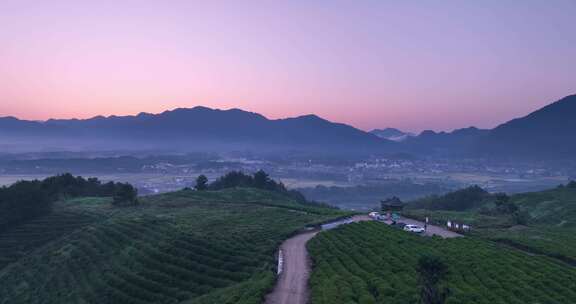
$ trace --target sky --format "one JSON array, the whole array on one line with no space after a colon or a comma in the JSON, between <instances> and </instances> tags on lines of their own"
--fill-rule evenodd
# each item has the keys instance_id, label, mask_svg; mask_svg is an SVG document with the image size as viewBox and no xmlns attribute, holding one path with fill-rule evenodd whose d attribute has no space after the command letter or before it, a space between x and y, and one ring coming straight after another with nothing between
<instances>
[{"instance_id":1,"label":"sky","mask_svg":"<svg viewBox=\"0 0 576 304\"><path fill-rule=\"evenodd\" d=\"M399 0L349 1L328 0L278 1L140 1L110 0L88 1L0 0L0 116L14 116L24 119L42 120L50 118L87 118L99 115L130 115L142 112L157 113L176 108L202 105L214 108L237 108L260 113L270 118L283 118L313 113L329 120L346 123L362 129L395 127L414 132L426 129L445 130L471 126L489 128L537 109L564 96L576 93L576 28L574 24L576 1L489 0L477 1L452 0L432 1Z\"/></svg>"}]
</instances>

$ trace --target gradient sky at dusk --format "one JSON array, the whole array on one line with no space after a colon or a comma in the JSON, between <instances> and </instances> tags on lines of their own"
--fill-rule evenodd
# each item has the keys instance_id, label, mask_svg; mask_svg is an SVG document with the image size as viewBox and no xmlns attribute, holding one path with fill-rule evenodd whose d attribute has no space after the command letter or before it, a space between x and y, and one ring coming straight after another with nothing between
<instances>
[{"instance_id":1,"label":"gradient sky at dusk","mask_svg":"<svg viewBox=\"0 0 576 304\"><path fill-rule=\"evenodd\" d=\"M201 105L219 108L241 108L276 118L314 113L328 119L367 129L391 126L413 131L425 129L445 130L470 126L489 127L529 112L576 91L576 1L485 0L481 1L382 1L128 1L110 0L88 1L0 0L0 116L15 116L26 119L67 118L85 118L97 115L155 113L174 108Z\"/></svg>"}]
</instances>

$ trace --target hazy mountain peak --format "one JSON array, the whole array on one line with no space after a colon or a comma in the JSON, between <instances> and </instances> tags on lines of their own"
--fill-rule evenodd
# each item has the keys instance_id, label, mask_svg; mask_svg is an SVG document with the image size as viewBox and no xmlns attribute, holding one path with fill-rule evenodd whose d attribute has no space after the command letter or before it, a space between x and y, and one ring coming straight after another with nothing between
<instances>
[{"instance_id":1,"label":"hazy mountain peak","mask_svg":"<svg viewBox=\"0 0 576 304\"><path fill-rule=\"evenodd\" d=\"M394 128L387 127L389 128L381 129L375 129L369 132L381 138L394 141L400 142L405 140L409 137L414 135L410 133L401 131L401 130Z\"/></svg>"},{"instance_id":2,"label":"hazy mountain peak","mask_svg":"<svg viewBox=\"0 0 576 304\"><path fill-rule=\"evenodd\" d=\"M573 158L576 153L576 140L574 140L574 130L576 130L576 95L570 95L531 113L526 116L512 120L499 126L491 131L489 135L479 146L479 150L486 155L495 155L499 156L508 155L514 155L514 157L534 158L551 157Z\"/></svg>"},{"instance_id":3,"label":"hazy mountain peak","mask_svg":"<svg viewBox=\"0 0 576 304\"><path fill-rule=\"evenodd\" d=\"M441 133L436 133L435 131L431 130L425 130L423 131L418 135L422 137L429 136L433 136Z\"/></svg>"},{"instance_id":4,"label":"hazy mountain peak","mask_svg":"<svg viewBox=\"0 0 576 304\"><path fill-rule=\"evenodd\" d=\"M295 118L299 119L308 120L313 120L324 121L326 120L314 114L305 114L307 115L302 115Z\"/></svg>"},{"instance_id":5,"label":"hazy mountain peak","mask_svg":"<svg viewBox=\"0 0 576 304\"><path fill-rule=\"evenodd\" d=\"M3 116L5 117L0 117L0 120L9 121L19 121L21 120L13 116Z\"/></svg>"}]
</instances>

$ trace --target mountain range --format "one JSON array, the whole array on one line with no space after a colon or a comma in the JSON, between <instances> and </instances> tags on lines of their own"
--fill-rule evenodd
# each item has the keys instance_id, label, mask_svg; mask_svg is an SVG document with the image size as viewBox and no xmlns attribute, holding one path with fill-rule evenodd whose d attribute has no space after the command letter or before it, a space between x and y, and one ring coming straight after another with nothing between
<instances>
[{"instance_id":1,"label":"mountain range","mask_svg":"<svg viewBox=\"0 0 576 304\"><path fill-rule=\"evenodd\" d=\"M89 149L112 150L116 149L195 150L213 151L232 150L253 150L288 151L297 150L330 153L391 153L404 152L425 156L464 156L518 158L576 158L576 95L571 95L521 118L514 119L491 130L484 130L472 127L446 132L425 131L416 136L391 128L366 132L345 124L331 122L314 115L308 115L283 119L269 119L259 114L236 109L220 110L201 107L168 111L158 114L141 113L134 116L102 116L81 120L77 119L37 121L22 120L12 117L0 117L0 147L6 150L12 149L20 150Z\"/></svg>"},{"instance_id":2,"label":"mountain range","mask_svg":"<svg viewBox=\"0 0 576 304\"><path fill-rule=\"evenodd\" d=\"M280 150L331 151L335 153L371 152L391 149L394 143L347 125L330 122L315 115L308 115L292 118L272 120L258 114L237 109L220 110L203 107L196 107L188 109L177 109L157 114L142 113L135 116L114 116L106 117L100 116L89 119L49 120L43 122L20 120L13 117L0 118L0 138L5 143L12 143L16 145L27 143L45 147L50 146L73 147L87 149L112 149L207 150L211 151L265 149Z\"/></svg>"}]
</instances>

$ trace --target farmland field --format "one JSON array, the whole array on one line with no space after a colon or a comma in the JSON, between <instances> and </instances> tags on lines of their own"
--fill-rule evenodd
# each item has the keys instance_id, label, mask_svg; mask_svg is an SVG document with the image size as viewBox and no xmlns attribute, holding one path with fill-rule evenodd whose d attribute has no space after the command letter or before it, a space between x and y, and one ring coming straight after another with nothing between
<instances>
[{"instance_id":1,"label":"farmland field","mask_svg":"<svg viewBox=\"0 0 576 304\"><path fill-rule=\"evenodd\" d=\"M251 189L229 189L220 191L183 191L143 198L139 207L113 207L108 198L85 198L56 203L53 213L14 228L0 235L0 303L244 303L259 303L273 284L276 264L274 253L281 241L303 227L344 215L342 211L299 204L279 194Z\"/></svg>"},{"instance_id":2,"label":"farmland field","mask_svg":"<svg viewBox=\"0 0 576 304\"><path fill-rule=\"evenodd\" d=\"M515 246L534 253L546 255L565 261L576 266L576 228L563 228L539 225L540 226L531 226L513 227L506 229L483 229L478 231L475 235L491 240Z\"/></svg>"},{"instance_id":3,"label":"farmland field","mask_svg":"<svg viewBox=\"0 0 576 304\"><path fill-rule=\"evenodd\" d=\"M314 266L310 284L312 289L311 304L364 303L417 303L419 297L418 280L416 265L419 257L425 254L433 254L444 260L449 267L449 274L446 279L446 284L451 292L446 303L574 303L576 299L576 268L567 265L546 257L530 255L520 251L476 238L458 238L452 239L426 238L404 232L376 222L352 224L330 231L321 233L307 245L314 262Z\"/></svg>"}]
</instances>

